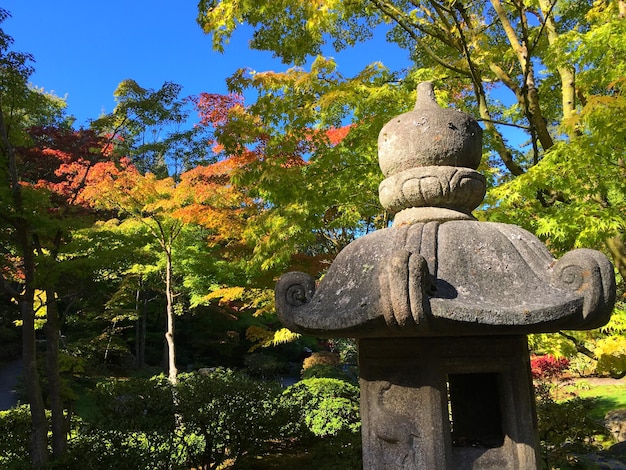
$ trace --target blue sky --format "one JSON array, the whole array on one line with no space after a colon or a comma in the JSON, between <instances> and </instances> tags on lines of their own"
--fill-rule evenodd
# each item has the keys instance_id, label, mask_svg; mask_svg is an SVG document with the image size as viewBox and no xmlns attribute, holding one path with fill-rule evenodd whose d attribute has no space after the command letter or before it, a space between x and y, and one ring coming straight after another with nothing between
<instances>
[{"instance_id":1,"label":"blue sky","mask_svg":"<svg viewBox=\"0 0 626 470\"><path fill-rule=\"evenodd\" d=\"M91 0L5 0L3 6L12 16L3 23L4 31L15 39L13 50L31 53L35 59L35 72L31 78L32 84L67 98L68 112L76 117L78 126L102 114L111 112L115 105L113 93L119 83L126 79L134 79L141 87L157 89L166 81L174 82L183 86L183 96L204 92L225 93L226 89L225 79L242 67L249 67L255 70L283 70L287 67L267 52L251 51L248 47L248 36L245 30L236 33L224 54L212 52L210 36L204 34L195 21L197 14L197 0L180 0L176 2L161 0ZM368 63L380 61L398 66L405 61L406 54L394 46L379 40L356 50L347 51L335 56L341 72L350 75Z\"/></svg>"}]
</instances>

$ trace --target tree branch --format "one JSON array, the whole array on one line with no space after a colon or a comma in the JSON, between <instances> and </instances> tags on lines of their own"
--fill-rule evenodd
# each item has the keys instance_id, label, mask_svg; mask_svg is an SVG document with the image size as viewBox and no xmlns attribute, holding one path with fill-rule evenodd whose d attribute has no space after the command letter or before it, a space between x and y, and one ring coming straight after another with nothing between
<instances>
[{"instance_id":1,"label":"tree branch","mask_svg":"<svg viewBox=\"0 0 626 470\"><path fill-rule=\"evenodd\" d=\"M434 61L445 68L453 71L463 76L471 76L470 71L461 69L447 62L436 54L423 40L420 36L416 34L415 30L421 31L421 33L439 40L450 47L455 47L450 44L442 37L422 28L413 22L404 14L388 3L381 0L368 0L385 15L395 22L399 26L419 45L420 49L424 52Z\"/></svg>"},{"instance_id":2,"label":"tree branch","mask_svg":"<svg viewBox=\"0 0 626 470\"><path fill-rule=\"evenodd\" d=\"M596 355L590 350L581 342L574 337L568 334L563 331L559 331L558 334L571 341L574 345L577 351L578 352L588 357L593 360L597 361Z\"/></svg>"}]
</instances>

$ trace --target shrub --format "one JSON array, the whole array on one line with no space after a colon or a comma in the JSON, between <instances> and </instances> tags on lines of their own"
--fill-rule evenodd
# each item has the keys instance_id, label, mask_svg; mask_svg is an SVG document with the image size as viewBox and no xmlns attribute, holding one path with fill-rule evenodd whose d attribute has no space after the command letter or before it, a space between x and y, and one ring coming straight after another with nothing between
<instances>
[{"instance_id":1,"label":"shrub","mask_svg":"<svg viewBox=\"0 0 626 470\"><path fill-rule=\"evenodd\" d=\"M315 352L308 357L304 359L302 368L303 372L309 368L321 364L334 367L339 367L340 365L339 355L338 354L325 351Z\"/></svg>"},{"instance_id":2,"label":"shrub","mask_svg":"<svg viewBox=\"0 0 626 470\"><path fill-rule=\"evenodd\" d=\"M92 456L95 460L110 462L106 465L117 465L124 461L123 466L129 466L131 461L134 469L181 468L184 458L179 449L178 437L176 432L175 398L172 386L165 376L159 375L151 378L133 378L118 380L108 380L97 384L92 397L95 408L95 419L84 425L80 433L82 441L86 439L86 443L81 441L74 443L75 447L89 446L90 436L98 436L97 448L101 444L101 456Z\"/></svg>"},{"instance_id":3,"label":"shrub","mask_svg":"<svg viewBox=\"0 0 626 470\"><path fill-rule=\"evenodd\" d=\"M556 358L555 356L548 354L549 355L535 356L531 357L531 371L533 379L550 380L557 378L563 374L569 368L569 361L566 357Z\"/></svg>"},{"instance_id":4,"label":"shrub","mask_svg":"<svg viewBox=\"0 0 626 470\"><path fill-rule=\"evenodd\" d=\"M216 468L227 460L231 461L233 466L237 466L241 458L246 454L260 451L270 439L279 439L290 418L285 408L280 405L280 388L275 384L252 379L245 374L219 368L208 374L183 374L177 387L179 403L179 410L184 428L184 444L188 455L189 465L196 468L209 469Z\"/></svg>"},{"instance_id":5,"label":"shrub","mask_svg":"<svg viewBox=\"0 0 626 470\"><path fill-rule=\"evenodd\" d=\"M0 411L0 468L21 469L26 469L30 468L30 447L29 449L31 424L30 409L28 405L23 405L6 411Z\"/></svg>"},{"instance_id":6,"label":"shrub","mask_svg":"<svg viewBox=\"0 0 626 470\"><path fill-rule=\"evenodd\" d=\"M596 437L607 433L600 422L590 417L595 404L593 399L577 397L560 403L552 400L539 400L537 404L538 425L541 455L548 468L559 468L567 463L568 456L574 453L581 454L596 451L601 447Z\"/></svg>"},{"instance_id":7,"label":"shrub","mask_svg":"<svg viewBox=\"0 0 626 470\"><path fill-rule=\"evenodd\" d=\"M330 378L314 378L301 381L285 390L282 395L286 403L299 412L300 418L294 423L296 431L301 438L317 437L327 445L318 447L318 452L324 452L319 459L329 466L323 468L361 468L361 446L359 404L359 391L358 387L346 381Z\"/></svg>"},{"instance_id":8,"label":"shrub","mask_svg":"<svg viewBox=\"0 0 626 470\"><path fill-rule=\"evenodd\" d=\"M534 384L535 392L539 399L545 401L551 401L558 397L560 389L560 385L559 380L569 366L569 360L563 357L559 358L549 355L535 356L531 357L531 372Z\"/></svg>"},{"instance_id":9,"label":"shrub","mask_svg":"<svg viewBox=\"0 0 626 470\"><path fill-rule=\"evenodd\" d=\"M626 376L626 339L622 336L610 336L599 341L595 350L598 360L596 368L596 373L600 375L607 375L613 378L619 379Z\"/></svg>"},{"instance_id":10,"label":"shrub","mask_svg":"<svg viewBox=\"0 0 626 470\"><path fill-rule=\"evenodd\" d=\"M112 469L123 468L136 470L171 469L185 469L184 463L181 459L175 460L171 456L172 447L166 444L165 435L161 440L149 439L145 433L139 432L124 432L113 430L104 430L82 423L79 427L75 436L68 441L68 450L61 460L56 462L54 468L62 470L103 469ZM161 442L155 446L150 442Z\"/></svg>"},{"instance_id":11,"label":"shrub","mask_svg":"<svg viewBox=\"0 0 626 470\"><path fill-rule=\"evenodd\" d=\"M531 371L534 382L537 401L537 414L541 456L547 468L570 468L569 461L573 454L582 454L599 450L601 446L598 439L601 435L606 433L600 422L592 417L592 412L596 404L593 399L576 397L563 400L564 395L559 387L563 375L570 365L569 359L563 358L557 358L551 355L544 355L531 357Z\"/></svg>"},{"instance_id":12,"label":"shrub","mask_svg":"<svg viewBox=\"0 0 626 470\"><path fill-rule=\"evenodd\" d=\"M326 364L316 364L303 370L301 375L302 379L323 378L331 378L338 379L343 381L352 382L354 378L349 374L345 372L339 367Z\"/></svg>"},{"instance_id":13,"label":"shrub","mask_svg":"<svg viewBox=\"0 0 626 470\"><path fill-rule=\"evenodd\" d=\"M332 378L355 383L356 381L356 373L341 364L338 353L328 352L316 352L304 360L301 375L301 379L322 378Z\"/></svg>"},{"instance_id":14,"label":"shrub","mask_svg":"<svg viewBox=\"0 0 626 470\"><path fill-rule=\"evenodd\" d=\"M130 432L140 432L167 434L174 432L175 424L174 398L171 384L162 374L148 379L144 378L133 378L118 380L109 380L98 383L92 397L96 408L97 420L98 429Z\"/></svg>"}]
</instances>

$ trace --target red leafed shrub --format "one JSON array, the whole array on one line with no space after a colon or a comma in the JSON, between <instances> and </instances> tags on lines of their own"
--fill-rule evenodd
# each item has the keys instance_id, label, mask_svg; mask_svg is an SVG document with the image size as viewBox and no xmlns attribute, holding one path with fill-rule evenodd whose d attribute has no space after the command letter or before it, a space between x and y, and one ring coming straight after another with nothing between
<instances>
[{"instance_id":1,"label":"red leafed shrub","mask_svg":"<svg viewBox=\"0 0 626 470\"><path fill-rule=\"evenodd\" d=\"M550 380L558 377L564 373L569 367L569 361L566 357L557 358L552 355L548 354L547 355L537 356L531 356L531 371L533 379L538 380Z\"/></svg>"}]
</instances>

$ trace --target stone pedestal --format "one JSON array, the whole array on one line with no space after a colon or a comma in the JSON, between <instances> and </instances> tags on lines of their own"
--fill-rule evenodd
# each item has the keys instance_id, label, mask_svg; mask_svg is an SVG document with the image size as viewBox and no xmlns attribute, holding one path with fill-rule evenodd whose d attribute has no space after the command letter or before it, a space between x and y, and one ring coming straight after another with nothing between
<instances>
[{"instance_id":1,"label":"stone pedestal","mask_svg":"<svg viewBox=\"0 0 626 470\"><path fill-rule=\"evenodd\" d=\"M535 435L536 427L528 348L525 336L497 336L493 337L386 338L359 339L359 357L364 469L407 470L418 469L481 470L538 469Z\"/></svg>"}]
</instances>

